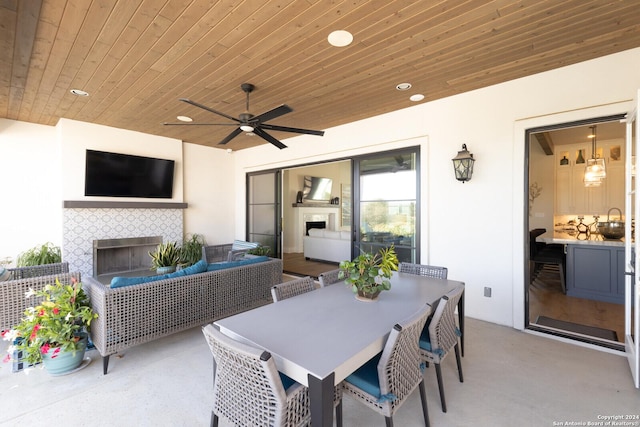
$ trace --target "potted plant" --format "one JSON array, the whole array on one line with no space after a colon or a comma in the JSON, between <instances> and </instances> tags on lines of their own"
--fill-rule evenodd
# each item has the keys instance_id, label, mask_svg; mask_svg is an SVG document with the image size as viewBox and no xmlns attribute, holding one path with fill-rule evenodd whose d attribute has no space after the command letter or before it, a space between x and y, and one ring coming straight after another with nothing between
<instances>
[{"instance_id":1,"label":"potted plant","mask_svg":"<svg viewBox=\"0 0 640 427\"><path fill-rule=\"evenodd\" d=\"M271 249L270 247L260 245L255 248L249 249L247 252L247 254L259 256L269 256Z\"/></svg>"},{"instance_id":2,"label":"potted plant","mask_svg":"<svg viewBox=\"0 0 640 427\"><path fill-rule=\"evenodd\" d=\"M24 316L18 325L11 329L2 333L4 339L14 343L8 347L8 355L4 358L4 362L8 362L19 354L22 360L32 365L42 362L44 367L52 374L59 374L75 369L82 363L87 343L88 331L92 320L99 316L93 311L79 281L72 278L71 284L63 284L57 278L54 284L49 284L39 291L29 290L26 294L27 298L37 297L41 298L41 302L36 306L27 308Z\"/></svg>"},{"instance_id":3,"label":"potted plant","mask_svg":"<svg viewBox=\"0 0 640 427\"><path fill-rule=\"evenodd\" d=\"M179 265L182 267L187 267L192 265L202 259L202 248L206 243L204 237L198 234L192 234L189 239L185 239L180 250L180 256Z\"/></svg>"},{"instance_id":4,"label":"potted plant","mask_svg":"<svg viewBox=\"0 0 640 427\"><path fill-rule=\"evenodd\" d=\"M162 243L158 245L155 251L149 252L152 262L151 269L156 270L158 274L166 274L175 271L176 267L180 261L180 248L178 247L176 242L169 242L165 243Z\"/></svg>"},{"instance_id":5,"label":"potted plant","mask_svg":"<svg viewBox=\"0 0 640 427\"><path fill-rule=\"evenodd\" d=\"M345 279L346 283L351 285L353 291L359 299L374 300L382 290L391 290L390 278L393 271L397 271L398 267L398 259L393 245L387 248L383 248L377 253L362 252L358 257L351 261L346 260L339 263L340 270L339 279Z\"/></svg>"},{"instance_id":6,"label":"potted plant","mask_svg":"<svg viewBox=\"0 0 640 427\"><path fill-rule=\"evenodd\" d=\"M48 264L60 263L62 259L60 247L48 242L30 249L22 253L17 257L16 264L19 267L34 266Z\"/></svg>"}]
</instances>

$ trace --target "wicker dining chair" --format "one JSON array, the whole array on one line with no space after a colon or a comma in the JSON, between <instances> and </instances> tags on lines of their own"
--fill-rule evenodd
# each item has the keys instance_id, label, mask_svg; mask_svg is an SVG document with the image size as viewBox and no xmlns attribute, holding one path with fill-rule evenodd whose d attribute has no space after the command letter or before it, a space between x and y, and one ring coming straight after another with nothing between
<instances>
[{"instance_id":1,"label":"wicker dining chair","mask_svg":"<svg viewBox=\"0 0 640 427\"><path fill-rule=\"evenodd\" d=\"M281 283L276 285L271 288L271 292L274 302L276 302L308 292L315 290L315 281L309 275L301 278Z\"/></svg>"},{"instance_id":2,"label":"wicker dining chair","mask_svg":"<svg viewBox=\"0 0 640 427\"><path fill-rule=\"evenodd\" d=\"M434 278L447 279L448 271L449 270L445 267L434 266L428 265L403 262L399 264L399 272Z\"/></svg>"},{"instance_id":3,"label":"wicker dining chair","mask_svg":"<svg viewBox=\"0 0 640 427\"><path fill-rule=\"evenodd\" d=\"M342 279L339 278L340 269L331 270L326 272L321 273L318 277L321 288L327 286L340 282L344 282L344 278Z\"/></svg>"},{"instance_id":4,"label":"wicker dining chair","mask_svg":"<svg viewBox=\"0 0 640 427\"><path fill-rule=\"evenodd\" d=\"M383 351L363 365L343 381L343 393L352 397L379 413L384 415L387 427L393 426L393 415L413 392L419 387L424 419L426 427L430 426L423 375L420 366L421 362L418 342L420 334L431 311L431 307L427 303L423 308L404 321L395 325L386 341Z\"/></svg>"},{"instance_id":5,"label":"wicker dining chair","mask_svg":"<svg viewBox=\"0 0 640 427\"><path fill-rule=\"evenodd\" d=\"M235 341L218 330L210 324L203 327L203 333L214 356L214 377L213 407L211 415L211 427L217 427L221 416L235 426L274 426L278 427L305 426L310 425L310 408L308 388L279 372L270 353L266 351ZM341 427L342 423L341 387L336 387L334 397L337 426Z\"/></svg>"},{"instance_id":6,"label":"wicker dining chair","mask_svg":"<svg viewBox=\"0 0 640 427\"><path fill-rule=\"evenodd\" d=\"M455 352L460 382L463 383L463 376L458 339L460 336L460 331L457 326L454 312L460 298L464 290L464 286L458 286L441 298L432 317L424 329L420 337L420 354L427 363L432 362L435 364L441 403L443 412L447 412L442 374L440 365L453 348Z\"/></svg>"}]
</instances>

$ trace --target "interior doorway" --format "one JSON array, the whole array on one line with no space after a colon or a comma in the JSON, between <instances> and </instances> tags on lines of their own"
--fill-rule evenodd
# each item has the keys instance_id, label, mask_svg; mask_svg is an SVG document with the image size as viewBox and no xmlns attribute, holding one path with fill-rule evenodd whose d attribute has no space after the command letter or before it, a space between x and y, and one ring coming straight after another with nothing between
<instances>
[{"instance_id":1,"label":"interior doorway","mask_svg":"<svg viewBox=\"0 0 640 427\"><path fill-rule=\"evenodd\" d=\"M529 267L525 277L525 324L527 328L616 349L624 349L624 243L620 240L603 236L601 225L610 218L617 220L625 208L624 182L625 176L625 125L619 121L625 115L617 115L531 129L526 132L528 163L528 216L529 244L526 249ZM605 163L606 176L596 185L585 184L585 171L594 158Z\"/></svg>"}]
</instances>

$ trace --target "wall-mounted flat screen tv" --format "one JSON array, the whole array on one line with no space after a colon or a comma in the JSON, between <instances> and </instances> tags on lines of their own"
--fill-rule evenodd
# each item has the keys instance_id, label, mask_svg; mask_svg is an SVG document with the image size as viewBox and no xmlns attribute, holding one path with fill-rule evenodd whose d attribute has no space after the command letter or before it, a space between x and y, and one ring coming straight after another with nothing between
<instances>
[{"instance_id":1,"label":"wall-mounted flat screen tv","mask_svg":"<svg viewBox=\"0 0 640 427\"><path fill-rule=\"evenodd\" d=\"M86 150L85 196L133 197L140 198L172 198L174 171L174 161L170 160L91 150Z\"/></svg>"},{"instance_id":2,"label":"wall-mounted flat screen tv","mask_svg":"<svg viewBox=\"0 0 640 427\"><path fill-rule=\"evenodd\" d=\"M332 179L319 177L308 176L304 176L303 200L318 201L330 201L331 197L332 183Z\"/></svg>"}]
</instances>

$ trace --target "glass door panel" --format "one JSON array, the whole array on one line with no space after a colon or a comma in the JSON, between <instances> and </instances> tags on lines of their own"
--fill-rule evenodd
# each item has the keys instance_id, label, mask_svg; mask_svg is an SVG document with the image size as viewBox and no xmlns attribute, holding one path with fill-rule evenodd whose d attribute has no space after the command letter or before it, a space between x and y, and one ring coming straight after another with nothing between
<instances>
[{"instance_id":1,"label":"glass door panel","mask_svg":"<svg viewBox=\"0 0 640 427\"><path fill-rule=\"evenodd\" d=\"M275 257L280 257L281 253L281 243L280 220L281 205L280 188L280 172L277 171L248 175L247 208L247 237L248 241L257 242L266 247L271 249L270 256Z\"/></svg>"},{"instance_id":2,"label":"glass door panel","mask_svg":"<svg viewBox=\"0 0 640 427\"><path fill-rule=\"evenodd\" d=\"M627 128L626 149L629 154L626 161L625 186L627 198L625 241L625 349L629 362L634 383L636 387L640 389L640 315L639 311L640 299L638 292L640 280L640 275L635 272L640 264L640 239L635 235L635 241L632 242L634 232L630 218L636 219L640 217L640 198L635 196L638 190L636 172L640 164L638 133L640 126L638 115L640 111L640 90L636 96L635 110L627 115Z\"/></svg>"},{"instance_id":3,"label":"glass door panel","mask_svg":"<svg viewBox=\"0 0 640 427\"><path fill-rule=\"evenodd\" d=\"M375 252L382 248L394 245L400 262L415 262L419 259L417 251L418 217L418 151L415 149L364 158L356 160L355 176L357 207L354 212L357 226L354 256L358 255L360 251Z\"/></svg>"}]
</instances>

